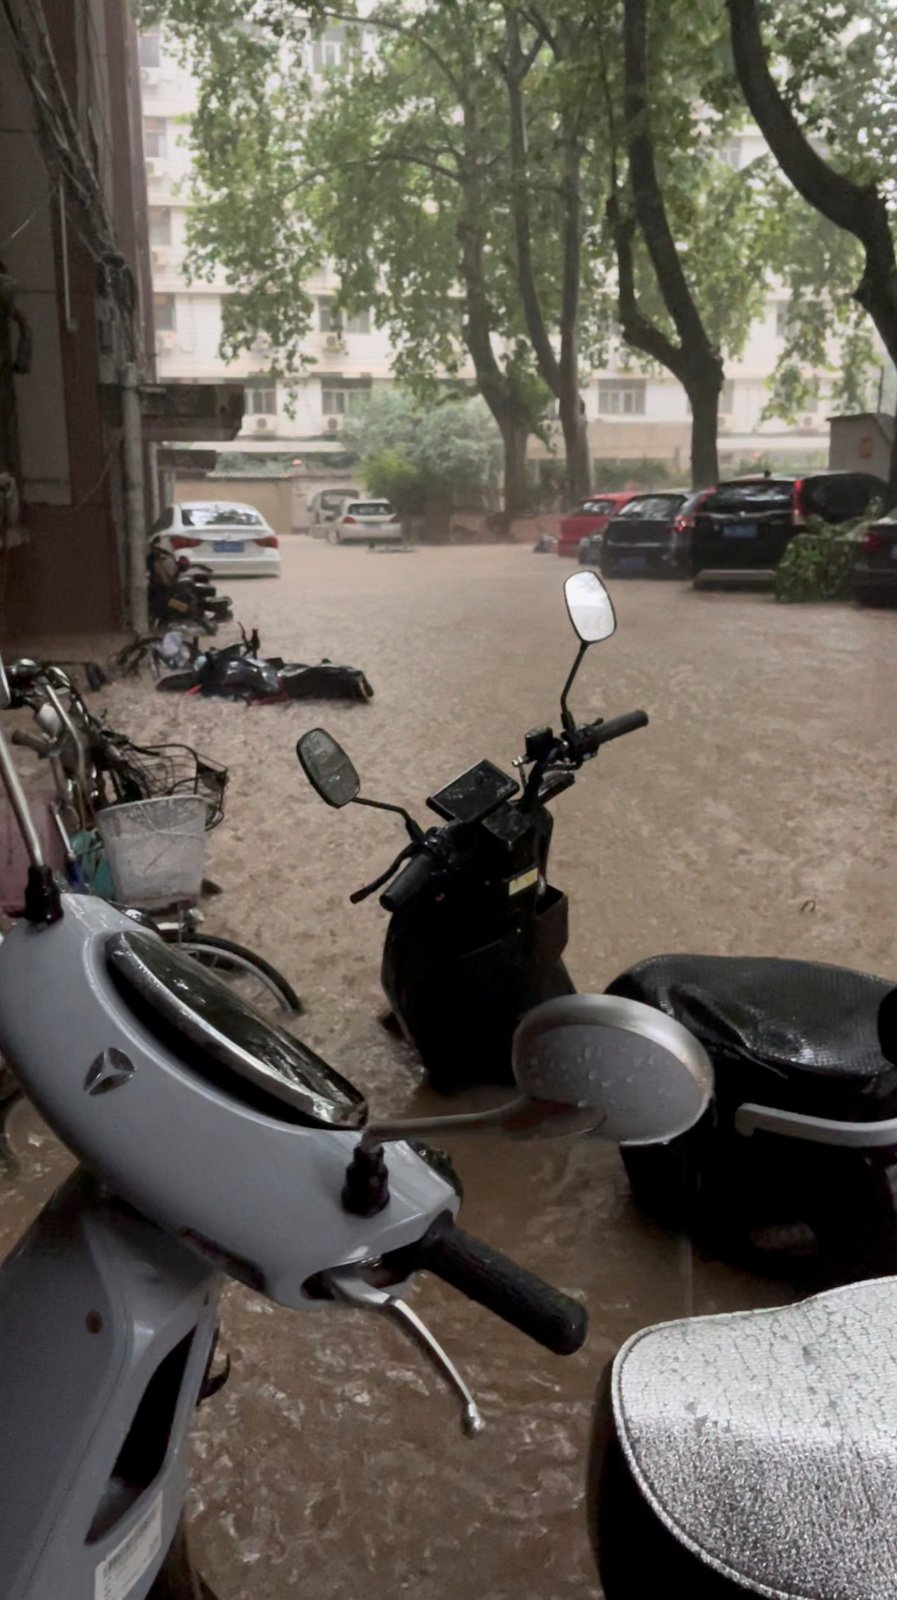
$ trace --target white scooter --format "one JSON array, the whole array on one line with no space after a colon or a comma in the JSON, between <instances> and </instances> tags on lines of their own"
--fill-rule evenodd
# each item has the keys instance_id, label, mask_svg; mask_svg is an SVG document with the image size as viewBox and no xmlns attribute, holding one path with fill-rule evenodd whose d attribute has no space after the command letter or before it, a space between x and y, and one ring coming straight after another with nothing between
<instances>
[{"instance_id":1,"label":"white scooter","mask_svg":"<svg viewBox=\"0 0 897 1600\"><path fill-rule=\"evenodd\" d=\"M712 1077L707 1056L683 1028L648 1008L610 997L571 996L548 1003L523 1021L514 1047L517 1099L487 1114L366 1125L366 1103L357 1089L293 1037L270 1024L197 965L103 901L62 893L47 865L6 744L0 734L0 773L31 857L25 916L0 946L0 1048L45 1119L83 1163L46 1206L0 1270L0 1564L4 1600L196 1600L211 1595L191 1566L184 1529L187 1435L194 1406L211 1390L219 1289L225 1274L298 1311L352 1304L388 1315L407 1331L460 1402L464 1430L474 1434L483 1425L472 1396L440 1346L403 1300L413 1272L429 1269L557 1354L579 1349L587 1332L584 1308L457 1228L458 1192L406 1139L448 1129L523 1134L592 1127L611 1139L666 1139L694 1125L708 1106Z\"/></svg>"}]
</instances>

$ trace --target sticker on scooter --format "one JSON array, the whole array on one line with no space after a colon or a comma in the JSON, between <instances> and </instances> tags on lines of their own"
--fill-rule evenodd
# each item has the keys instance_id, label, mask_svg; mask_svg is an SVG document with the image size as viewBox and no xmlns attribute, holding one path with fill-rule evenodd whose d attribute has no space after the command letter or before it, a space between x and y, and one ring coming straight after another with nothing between
<instances>
[{"instance_id":1,"label":"sticker on scooter","mask_svg":"<svg viewBox=\"0 0 897 1600\"><path fill-rule=\"evenodd\" d=\"M510 880L508 887L509 896L516 895L533 886L537 883L539 875L538 868L535 867Z\"/></svg>"},{"instance_id":2,"label":"sticker on scooter","mask_svg":"<svg viewBox=\"0 0 897 1600\"><path fill-rule=\"evenodd\" d=\"M162 1541L162 1496L160 1493L132 1530L97 1568L95 1578L95 1600L125 1600L161 1551Z\"/></svg>"}]
</instances>

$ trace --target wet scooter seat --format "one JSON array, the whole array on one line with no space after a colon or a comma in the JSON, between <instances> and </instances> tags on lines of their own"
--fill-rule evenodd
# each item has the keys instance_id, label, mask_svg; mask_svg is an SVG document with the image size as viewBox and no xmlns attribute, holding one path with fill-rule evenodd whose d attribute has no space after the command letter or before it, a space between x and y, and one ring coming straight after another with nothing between
<instances>
[{"instance_id":1,"label":"wet scooter seat","mask_svg":"<svg viewBox=\"0 0 897 1600\"><path fill-rule=\"evenodd\" d=\"M610 984L608 992L640 1000L678 1019L703 1043L716 1067L718 1104L729 1111L747 1101L812 1117L863 1122L897 1118L897 1066L884 1058L879 1043L877 1024L880 1003L894 987L893 982L846 968L810 962L750 957L721 957L685 954L655 956L628 969Z\"/></svg>"},{"instance_id":2,"label":"wet scooter seat","mask_svg":"<svg viewBox=\"0 0 897 1600\"><path fill-rule=\"evenodd\" d=\"M589 1510L593 1541L607 1600L676 1593L697 1600L758 1594L798 1600L893 1600L897 1586L897 1278L887 1277L827 1292L796 1305L667 1323L638 1333L622 1348L603 1380L596 1410L590 1471Z\"/></svg>"}]
</instances>

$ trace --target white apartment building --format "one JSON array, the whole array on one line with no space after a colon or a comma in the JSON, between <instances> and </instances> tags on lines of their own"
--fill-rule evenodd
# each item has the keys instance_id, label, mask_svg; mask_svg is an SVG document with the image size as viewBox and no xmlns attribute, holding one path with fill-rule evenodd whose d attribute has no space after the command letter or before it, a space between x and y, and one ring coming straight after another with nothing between
<instances>
[{"instance_id":1,"label":"white apartment building","mask_svg":"<svg viewBox=\"0 0 897 1600\"><path fill-rule=\"evenodd\" d=\"M303 458L338 454L343 418L373 386L392 382L390 343L365 314L338 318L333 306L338 284L325 272L305 285L315 302L315 316L306 347L315 364L300 381L292 417L286 413L284 389L264 374L268 358L264 343L226 364L218 353L224 283L186 282L183 271L190 177L189 119L196 102L195 84L155 30L145 32L140 47L158 370L162 381L244 380L247 412L241 435L232 448L248 454L284 455L301 448ZM729 363L721 415L721 461L724 469L746 458L768 455L779 463L826 459L831 385L821 382L814 407L792 425L762 419L770 377L782 348L788 300L771 297L739 360ZM593 459L660 458L681 466L687 480L690 427L687 398L680 386L663 372L643 373L620 364L592 374L583 385ZM764 149L760 135L749 131L729 142L724 155L735 167L744 165ZM339 66L342 44L339 29L333 27L314 48L314 66ZM545 448L533 441L533 456L546 456Z\"/></svg>"}]
</instances>

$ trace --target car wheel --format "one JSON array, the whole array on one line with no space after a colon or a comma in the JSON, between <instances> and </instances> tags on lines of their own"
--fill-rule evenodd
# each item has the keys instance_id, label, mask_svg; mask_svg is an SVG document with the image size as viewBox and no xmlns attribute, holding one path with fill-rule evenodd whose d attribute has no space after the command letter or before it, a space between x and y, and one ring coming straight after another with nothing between
<instances>
[{"instance_id":1,"label":"car wheel","mask_svg":"<svg viewBox=\"0 0 897 1600\"><path fill-rule=\"evenodd\" d=\"M332 545L337 545L339 542L339 531L335 528L329 528L327 534L328 543Z\"/></svg>"},{"instance_id":2,"label":"car wheel","mask_svg":"<svg viewBox=\"0 0 897 1600\"><path fill-rule=\"evenodd\" d=\"M617 573L616 563L611 555L602 550L599 560L599 566L602 576L610 578L615 577Z\"/></svg>"}]
</instances>

